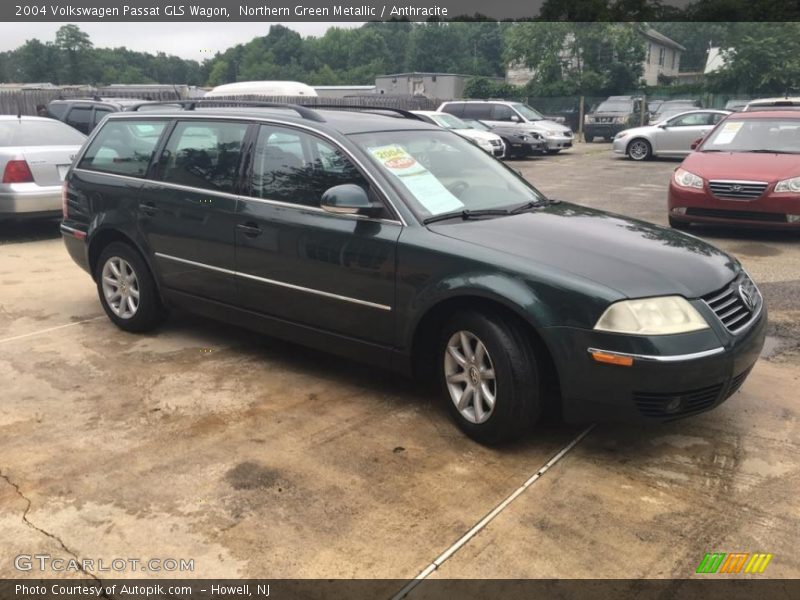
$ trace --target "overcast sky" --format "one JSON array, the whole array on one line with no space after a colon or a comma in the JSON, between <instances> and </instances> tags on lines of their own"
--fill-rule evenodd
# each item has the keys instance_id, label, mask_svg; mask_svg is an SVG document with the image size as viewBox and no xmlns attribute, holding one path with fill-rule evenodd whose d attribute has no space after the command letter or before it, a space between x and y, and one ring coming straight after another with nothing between
<instances>
[{"instance_id":1,"label":"overcast sky","mask_svg":"<svg viewBox=\"0 0 800 600\"><path fill-rule=\"evenodd\" d=\"M161 51L188 59L203 60L238 43L246 42L255 37L266 35L272 23L222 23L218 22L182 23L150 23L86 22L76 24L89 35L94 45L98 47L126 47L133 50L155 53ZM29 39L36 38L43 42L54 40L56 31L65 23L6 23L0 23L0 51L15 49ZM360 26L362 23L323 23L309 22L303 23L287 22L282 24L295 30L304 36L321 36L330 26L345 27Z\"/></svg>"}]
</instances>

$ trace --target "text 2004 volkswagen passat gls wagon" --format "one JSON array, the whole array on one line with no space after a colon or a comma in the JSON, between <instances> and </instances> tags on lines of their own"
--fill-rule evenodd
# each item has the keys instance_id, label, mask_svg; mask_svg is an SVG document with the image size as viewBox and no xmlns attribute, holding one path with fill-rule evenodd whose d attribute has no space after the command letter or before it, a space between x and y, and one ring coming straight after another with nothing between
<instances>
[{"instance_id":1,"label":"text 2004 volkswagen passat gls wagon","mask_svg":"<svg viewBox=\"0 0 800 600\"><path fill-rule=\"evenodd\" d=\"M740 387L763 346L767 313L759 291L736 259L693 236L575 205L550 201L520 177L461 137L418 121L364 112L288 108L202 108L110 115L81 151L65 182L62 232L70 255L95 279L101 302L110 319L123 330L141 331L156 327L168 307L178 307L400 371L436 374L451 414L466 434L490 444L520 435L538 418L547 399L557 398L567 420L629 417L665 421L712 408Z\"/></svg>"}]
</instances>

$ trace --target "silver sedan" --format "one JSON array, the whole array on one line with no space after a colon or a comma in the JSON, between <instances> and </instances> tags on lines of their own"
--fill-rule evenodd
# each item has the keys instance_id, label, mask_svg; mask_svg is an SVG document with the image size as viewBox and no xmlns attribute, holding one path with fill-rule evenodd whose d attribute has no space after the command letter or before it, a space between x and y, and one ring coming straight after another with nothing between
<instances>
[{"instance_id":1,"label":"silver sedan","mask_svg":"<svg viewBox=\"0 0 800 600\"><path fill-rule=\"evenodd\" d=\"M76 154L87 137L61 121L41 117L0 115L0 204L0 219L24 217L55 216L61 213L61 184Z\"/></svg>"},{"instance_id":2,"label":"silver sedan","mask_svg":"<svg viewBox=\"0 0 800 600\"><path fill-rule=\"evenodd\" d=\"M663 120L656 124L624 130L617 134L613 141L613 149L615 153L624 154L637 161L646 160L654 156L682 157L688 154L694 141L705 136L717 123L729 115L732 111L703 109L686 111Z\"/></svg>"}]
</instances>

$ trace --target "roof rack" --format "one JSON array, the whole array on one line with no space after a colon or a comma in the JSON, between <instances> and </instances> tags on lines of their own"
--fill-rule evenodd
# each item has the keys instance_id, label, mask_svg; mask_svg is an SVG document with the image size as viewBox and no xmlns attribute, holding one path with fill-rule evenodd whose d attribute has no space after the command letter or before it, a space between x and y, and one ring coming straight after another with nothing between
<instances>
[{"instance_id":1,"label":"roof rack","mask_svg":"<svg viewBox=\"0 0 800 600\"><path fill-rule=\"evenodd\" d=\"M199 107L208 106L237 106L286 109L296 111L302 118L318 122L324 122L324 118L315 111L305 106L301 105L260 101L227 100L221 99L206 100L199 98L200 99L185 100L144 101L130 108L129 111L137 111L143 106L163 105L180 106L185 110L192 111Z\"/></svg>"},{"instance_id":2,"label":"roof rack","mask_svg":"<svg viewBox=\"0 0 800 600\"><path fill-rule=\"evenodd\" d=\"M301 105L308 108L329 109L336 109L354 111L363 111L367 112L374 111L383 111L396 113L404 118L422 121L425 121L420 116L415 114L411 111L404 109L389 107L354 105L322 104L316 104L312 105Z\"/></svg>"}]
</instances>

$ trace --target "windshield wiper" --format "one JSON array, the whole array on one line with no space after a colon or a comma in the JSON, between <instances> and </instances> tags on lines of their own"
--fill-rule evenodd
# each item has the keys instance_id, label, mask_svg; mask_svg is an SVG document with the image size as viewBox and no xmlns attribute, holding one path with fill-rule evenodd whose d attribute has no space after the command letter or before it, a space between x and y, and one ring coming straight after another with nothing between
<instances>
[{"instance_id":1,"label":"windshield wiper","mask_svg":"<svg viewBox=\"0 0 800 600\"><path fill-rule=\"evenodd\" d=\"M762 149L755 149L743 151L750 153L759 153L780 154L795 154L798 152L783 150Z\"/></svg>"},{"instance_id":2,"label":"windshield wiper","mask_svg":"<svg viewBox=\"0 0 800 600\"><path fill-rule=\"evenodd\" d=\"M527 211L534 208L541 208L553 203L557 203L559 201L552 201L548 199L544 198L537 201L529 201L514 208L509 211L509 214L519 214Z\"/></svg>"},{"instance_id":3,"label":"windshield wiper","mask_svg":"<svg viewBox=\"0 0 800 600\"><path fill-rule=\"evenodd\" d=\"M463 209L461 210L448 212L437 215L434 215L423 220L423 224L427 224L454 218L461 218L465 220L487 216L505 216L512 213L507 209L483 209L475 210Z\"/></svg>"}]
</instances>

